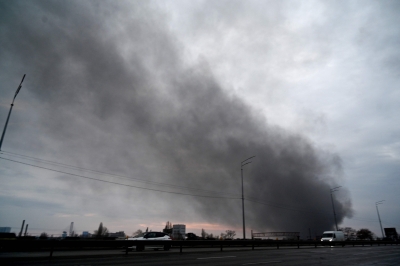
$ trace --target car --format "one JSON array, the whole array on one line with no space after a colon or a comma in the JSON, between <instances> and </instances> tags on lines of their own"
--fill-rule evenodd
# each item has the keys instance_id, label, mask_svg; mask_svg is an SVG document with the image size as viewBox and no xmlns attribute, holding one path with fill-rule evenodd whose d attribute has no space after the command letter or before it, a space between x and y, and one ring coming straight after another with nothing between
<instances>
[{"instance_id":1,"label":"car","mask_svg":"<svg viewBox=\"0 0 400 266\"><path fill-rule=\"evenodd\" d=\"M149 232L133 237L127 239L127 240L142 241L148 240L167 241L172 241L171 237L167 234L162 232ZM155 249L153 250L163 249L167 251L171 248L171 244L169 242L168 244L160 245L147 245L146 243L146 248ZM139 244L136 245L131 247L130 249L136 249L136 251L141 251L145 249L145 245L137 243Z\"/></svg>"}]
</instances>

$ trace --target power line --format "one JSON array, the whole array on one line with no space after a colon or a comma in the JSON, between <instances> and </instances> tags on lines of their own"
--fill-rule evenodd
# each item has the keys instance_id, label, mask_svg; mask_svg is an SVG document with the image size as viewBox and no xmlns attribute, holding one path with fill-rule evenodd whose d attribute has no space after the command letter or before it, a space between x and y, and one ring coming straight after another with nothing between
<instances>
[{"instance_id":1,"label":"power line","mask_svg":"<svg viewBox=\"0 0 400 266\"><path fill-rule=\"evenodd\" d=\"M166 184L159 182L146 181L142 180L108 173L85 168L81 167L78 167L62 163L52 161L30 156L14 153L5 151L1 151L8 154L11 156L26 158L29 160L46 163L54 165L58 165L64 167L72 169L76 169L86 171L112 176L114 176L132 181L135 181L152 184L154 183L158 185L162 185L180 188L198 190L208 192L216 193L217 192L207 190L191 188ZM162 190L151 189L140 187L128 185L110 181L106 181L99 179L84 176L67 172L57 170L45 167L39 166L18 161L6 158L0 157L0 159L11 161L17 163L24 164L30 166L52 171L66 174L90 179L115 184L145 189L156 191L162 191ZM253 198L248 198L245 200L256 202L261 204L289 210L298 211L305 211L303 210L299 210L288 207L277 206L276 204L269 203ZM239 199L240 198L221 197L217 197L209 196L215 198ZM176 192L178 194L189 195L193 194L180 193ZM167 193L175 193L175 192L171 192L163 191ZM202 195L200 196L207 197Z\"/></svg>"},{"instance_id":2,"label":"power line","mask_svg":"<svg viewBox=\"0 0 400 266\"><path fill-rule=\"evenodd\" d=\"M397 225L392 223L390 224L385 223L387 222L383 222L384 225L392 227L400 227L397 223Z\"/></svg>"},{"instance_id":3,"label":"power line","mask_svg":"<svg viewBox=\"0 0 400 266\"><path fill-rule=\"evenodd\" d=\"M269 203L264 201L251 199L248 198L244 200L268 206L280 209L290 210L293 211L304 212L320 214L325 214L326 216L326 213L317 211L313 211L302 209L298 209L287 206L274 204L273 203Z\"/></svg>"},{"instance_id":4,"label":"power line","mask_svg":"<svg viewBox=\"0 0 400 266\"><path fill-rule=\"evenodd\" d=\"M75 170L79 170L109 176L111 176L131 181L143 183L157 185L167 187L177 188L189 190L200 191L210 193L221 193L219 192L202 189L176 185L159 182L140 179L121 175L114 174L96 170L80 167L70 165L43 159L31 156L23 155L6 151L2 151L5 155L17 157L22 157L22 159L30 160L32 161L49 164L55 166L59 166ZM230 193L224 193L225 195L229 195L236 196L236 194Z\"/></svg>"},{"instance_id":5,"label":"power line","mask_svg":"<svg viewBox=\"0 0 400 266\"><path fill-rule=\"evenodd\" d=\"M147 188L136 186L110 181L103 180L95 178L71 173L40 166L35 165L22 162L14 160L1 157L0 158L1 159L21 164L46 170L55 172L83 178L101 182L118 185L129 187L146 190L174 194L191 196L198 197L211 198L232 199L239 199L241 198L225 197L216 196L204 195L200 195L185 193L178 192L174 192L156 189Z\"/></svg>"},{"instance_id":6,"label":"power line","mask_svg":"<svg viewBox=\"0 0 400 266\"><path fill-rule=\"evenodd\" d=\"M144 180L120 175L90 169L66 164L30 156L20 154L6 151L0 151L6 155L12 156L41 163L45 163L56 166L60 166L66 168L90 172L98 174L111 176L131 181L176 188L199 191L210 193L219 193L219 192L207 190L176 185L153 181ZM237 197L227 197L215 196L199 195L187 193L175 192L141 187L110 181L84 176L67 172L49 168L31 164L10 159L6 158L0 157L0 159L7 160L12 162L26 165L42 169L74 176L112 184L130 187L147 190L182 195L201 197L217 198L230 199L241 199ZM247 197L245 200L272 207L282 209L293 211L313 213L326 214L322 212L301 209L294 208L290 206L280 205L275 203L267 202L263 200L255 198ZM377 220L370 220L353 217L354 218L347 218L353 220L371 222L377 222ZM225 195L234 195L236 194L230 193L225 193Z\"/></svg>"},{"instance_id":7,"label":"power line","mask_svg":"<svg viewBox=\"0 0 400 266\"><path fill-rule=\"evenodd\" d=\"M300 209L294 208L290 206L281 205L274 203L268 202L255 198L249 198L249 197L245 199L245 200L268 206L275 208L288 210L293 211L303 212L319 214L325 214L325 215L327 214L319 211L312 211L304 209ZM370 219L366 219L355 217L351 217L353 218L346 218L350 220L363 221L374 223L379 222L376 220Z\"/></svg>"},{"instance_id":8,"label":"power line","mask_svg":"<svg viewBox=\"0 0 400 266\"><path fill-rule=\"evenodd\" d=\"M36 165L18 161L6 158L0 157L0 159L9 161L37 168L55 172L69 175L73 176L92 180L106 183L141 189L160 192L174 194L191 196L200 197L210 198L233 199L242 199L237 197L223 197L219 196L201 195L185 193L168 191L156 189L147 188L136 186L110 181L95 178L67 172ZM275 204L266 202L258 199L248 198L245 200L269 206L276 208L284 209L292 211L297 211L313 213L325 214L325 213L301 209L297 209L290 207ZM210 190L206 192L211 192Z\"/></svg>"},{"instance_id":9,"label":"power line","mask_svg":"<svg viewBox=\"0 0 400 266\"><path fill-rule=\"evenodd\" d=\"M362 221L366 222L375 223L379 222L378 220L368 219L353 217L351 218L347 218L349 219L358 221Z\"/></svg>"}]
</instances>

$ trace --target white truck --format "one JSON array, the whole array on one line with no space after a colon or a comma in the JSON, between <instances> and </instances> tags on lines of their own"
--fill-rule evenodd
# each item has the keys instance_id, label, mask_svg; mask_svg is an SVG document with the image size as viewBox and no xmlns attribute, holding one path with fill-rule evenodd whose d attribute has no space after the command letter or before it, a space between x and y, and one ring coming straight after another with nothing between
<instances>
[{"instance_id":1,"label":"white truck","mask_svg":"<svg viewBox=\"0 0 400 266\"><path fill-rule=\"evenodd\" d=\"M322 236L321 241L323 245L326 244L333 245L335 244L331 242L344 241L345 241L344 233L341 231L324 231Z\"/></svg>"}]
</instances>

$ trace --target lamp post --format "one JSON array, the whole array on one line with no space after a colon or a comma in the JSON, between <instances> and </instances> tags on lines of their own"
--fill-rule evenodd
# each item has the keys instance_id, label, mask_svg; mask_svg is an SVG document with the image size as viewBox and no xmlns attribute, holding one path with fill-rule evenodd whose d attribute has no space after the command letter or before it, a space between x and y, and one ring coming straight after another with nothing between
<instances>
[{"instance_id":1,"label":"lamp post","mask_svg":"<svg viewBox=\"0 0 400 266\"><path fill-rule=\"evenodd\" d=\"M375 203L378 216L379 221L382 234L382 239L385 237L384 232L383 230L381 221L378 209L378 205L381 204L382 204L384 203L382 202L386 200L380 200L382 201L379 201Z\"/></svg>"},{"instance_id":2,"label":"lamp post","mask_svg":"<svg viewBox=\"0 0 400 266\"><path fill-rule=\"evenodd\" d=\"M330 193L331 197L332 205L334 217L336 227L336 231L338 231L338 227L337 222L336 215L334 207L333 196L332 197L333 192L337 191L341 186L340 186L330 189Z\"/></svg>"},{"instance_id":3,"label":"lamp post","mask_svg":"<svg viewBox=\"0 0 400 266\"><path fill-rule=\"evenodd\" d=\"M245 224L245 216L244 199L244 191L243 174L243 167L246 165L251 163L250 159L254 158L256 156L253 156L241 162L241 175L242 193L242 207L243 225L243 237L244 241L246 239Z\"/></svg>"},{"instance_id":4,"label":"lamp post","mask_svg":"<svg viewBox=\"0 0 400 266\"><path fill-rule=\"evenodd\" d=\"M22 86L22 81L23 83L26 74L25 73L18 88L15 94L12 102L11 105L7 118L2 134L0 141L0 152L1 150L1 149L4 137L7 127L11 113L14 103L16 97L20 90Z\"/></svg>"}]
</instances>

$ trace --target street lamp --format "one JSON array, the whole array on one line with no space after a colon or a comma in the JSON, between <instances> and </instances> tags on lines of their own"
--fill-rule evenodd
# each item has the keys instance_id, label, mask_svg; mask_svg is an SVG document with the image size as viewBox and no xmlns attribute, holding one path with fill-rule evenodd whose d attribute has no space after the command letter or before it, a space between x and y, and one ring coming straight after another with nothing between
<instances>
[{"instance_id":1,"label":"street lamp","mask_svg":"<svg viewBox=\"0 0 400 266\"><path fill-rule=\"evenodd\" d=\"M381 204L382 204L384 203L382 202L386 200L380 200L382 201L379 201L375 203L378 216L379 221L382 234L382 239L385 237L384 232L382 228L382 225L378 209L378 205Z\"/></svg>"},{"instance_id":2,"label":"street lamp","mask_svg":"<svg viewBox=\"0 0 400 266\"><path fill-rule=\"evenodd\" d=\"M242 207L243 225L243 237L244 241L246 239L245 224L245 218L244 201L244 194L243 171L243 167L246 165L251 163L250 159L254 158L256 156L253 156L241 162L241 174L242 192Z\"/></svg>"},{"instance_id":3,"label":"street lamp","mask_svg":"<svg viewBox=\"0 0 400 266\"><path fill-rule=\"evenodd\" d=\"M18 88L17 89L17 90L15 94L12 102L11 105L8 115L3 131L0 142L0 150L1 152L1 148L3 141L4 137L7 127L11 113L14 103L16 97L20 90L22 86L22 83L24 79L26 74L25 73Z\"/></svg>"},{"instance_id":4,"label":"street lamp","mask_svg":"<svg viewBox=\"0 0 400 266\"><path fill-rule=\"evenodd\" d=\"M336 191L338 191L338 189L342 186L340 186L330 189L332 205L333 211L335 222L336 227L336 231L338 231L338 227L337 223L336 214L335 212L333 198L332 193Z\"/></svg>"}]
</instances>

